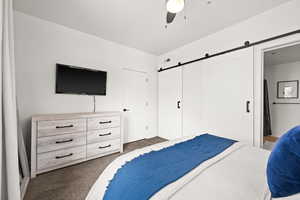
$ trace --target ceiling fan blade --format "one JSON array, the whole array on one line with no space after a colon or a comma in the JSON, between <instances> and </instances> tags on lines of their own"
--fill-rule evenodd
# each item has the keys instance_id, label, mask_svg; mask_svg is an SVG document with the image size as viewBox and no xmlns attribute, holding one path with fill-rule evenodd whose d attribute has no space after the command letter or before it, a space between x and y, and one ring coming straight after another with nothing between
<instances>
[{"instance_id":1,"label":"ceiling fan blade","mask_svg":"<svg viewBox=\"0 0 300 200\"><path fill-rule=\"evenodd\" d=\"M176 13L173 13L167 12L167 17L166 18L167 24L168 24L172 23L176 15Z\"/></svg>"}]
</instances>

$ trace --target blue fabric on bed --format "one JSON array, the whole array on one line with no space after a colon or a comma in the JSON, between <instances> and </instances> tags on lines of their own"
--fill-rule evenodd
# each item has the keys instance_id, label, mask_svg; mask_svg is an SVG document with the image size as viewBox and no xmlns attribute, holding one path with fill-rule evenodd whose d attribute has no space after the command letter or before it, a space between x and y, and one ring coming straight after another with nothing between
<instances>
[{"instance_id":1,"label":"blue fabric on bed","mask_svg":"<svg viewBox=\"0 0 300 200\"><path fill-rule=\"evenodd\" d=\"M148 199L165 186L177 180L205 161L219 154L232 145L236 141L211 135L207 134L204 134L187 141L176 144L157 151L152 151L142 155L128 162L118 170L111 181L108 186L103 199L108 200L144 200Z\"/></svg>"},{"instance_id":2,"label":"blue fabric on bed","mask_svg":"<svg viewBox=\"0 0 300 200\"><path fill-rule=\"evenodd\" d=\"M281 137L275 146L269 158L267 168L267 176L269 188L271 192L273 198L286 197L300 192L300 126L297 126L289 131Z\"/></svg>"}]
</instances>

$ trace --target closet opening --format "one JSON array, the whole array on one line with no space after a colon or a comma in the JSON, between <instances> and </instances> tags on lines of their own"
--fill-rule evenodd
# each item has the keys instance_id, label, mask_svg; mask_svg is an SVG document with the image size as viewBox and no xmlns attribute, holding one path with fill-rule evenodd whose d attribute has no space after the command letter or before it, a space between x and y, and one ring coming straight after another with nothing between
<instances>
[{"instance_id":1,"label":"closet opening","mask_svg":"<svg viewBox=\"0 0 300 200\"><path fill-rule=\"evenodd\" d=\"M300 44L290 46L271 50L264 52L263 97L263 149L271 150L282 135L292 128L300 125L300 102L299 93L300 71Z\"/></svg>"}]
</instances>

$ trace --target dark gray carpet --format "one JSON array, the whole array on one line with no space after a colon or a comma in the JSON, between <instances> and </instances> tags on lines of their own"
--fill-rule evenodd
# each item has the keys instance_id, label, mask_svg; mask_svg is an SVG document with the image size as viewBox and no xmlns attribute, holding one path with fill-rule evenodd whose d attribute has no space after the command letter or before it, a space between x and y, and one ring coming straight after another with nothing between
<instances>
[{"instance_id":1,"label":"dark gray carpet","mask_svg":"<svg viewBox=\"0 0 300 200\"><path fill-rule=\"evenodd\" d=\"M61 169L56 170L51 172L39 175L34 179L30 181L27 192L25 196L25 200L84 200L89 190L99 176L109 163L113 161L117 157L121 155L119 152L115 154L96 159L72 166ZM157 137L153 137L155 138L146 139L130 143L124 145L124 153L130 152L130 151L154 144L166 141L167 140Z\"/></svg>"}]
</instances>

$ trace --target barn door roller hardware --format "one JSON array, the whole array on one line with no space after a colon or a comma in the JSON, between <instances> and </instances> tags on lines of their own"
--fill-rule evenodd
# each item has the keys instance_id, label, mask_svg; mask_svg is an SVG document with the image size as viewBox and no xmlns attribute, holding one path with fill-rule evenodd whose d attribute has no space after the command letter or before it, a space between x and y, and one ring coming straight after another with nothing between
<instances>
[{"instance_id":1,"label":"barn door roller hardware","mask_svg":"<svg viewBox=\"0 0 300 200\"><path fill-rule=\"evenodd\" d=\"M177 65L165 68L161 68L157 71L160 72L175 68L190 64L196 62L214 57L222 55L236 51L247 48L264 43L271 41L289 36L300 33L300 29L297 30L276 36L272 37L266 39L251 43L250 41L246 41L245 40L244 45L234 48L220 52L216 53L211 55L207 53L202 57L189 61L181 63L180 61Z\"/></svg>"}]
</instances>

